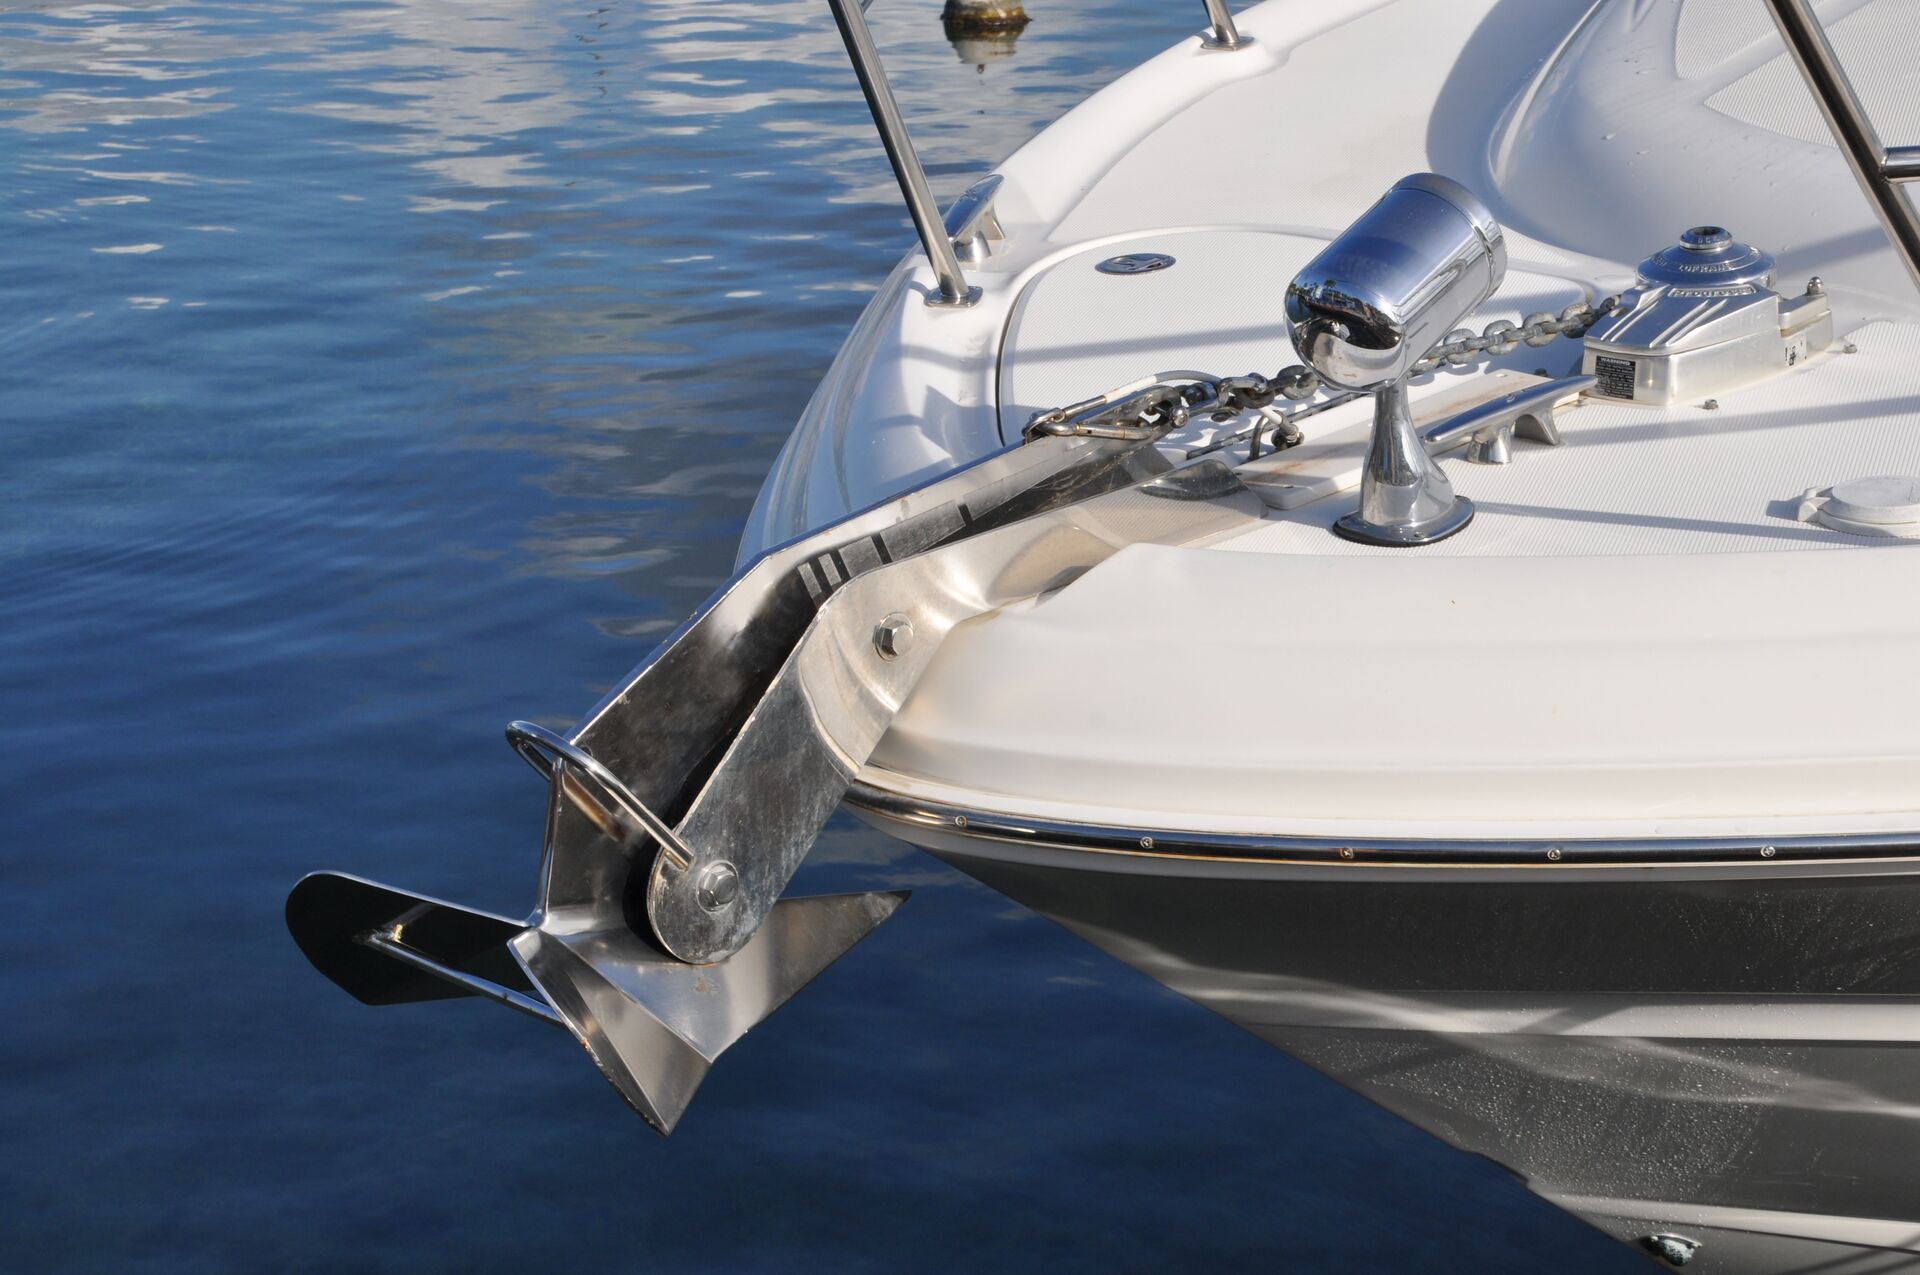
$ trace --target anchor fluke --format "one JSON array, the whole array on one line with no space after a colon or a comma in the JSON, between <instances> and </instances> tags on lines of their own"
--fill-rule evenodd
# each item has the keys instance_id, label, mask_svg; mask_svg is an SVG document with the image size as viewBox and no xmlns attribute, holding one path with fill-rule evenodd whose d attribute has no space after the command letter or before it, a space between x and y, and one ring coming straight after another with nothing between
<instances>
[{"instance_id":1,"label":"anchor fluke","mask_svg":"<svg viewBox=\"0 0 1920 1275\"><path fill-rule=\"evenodd\" d=\"M570 930L563 917L519 922L335 872L306 876L289 895L285 911L292 936L318 970L364 1003L382 1005L465 996L487 998L565 1029L579 1041L624 1099L662 1134L672 1131L714 1059L888 917L907 896L906 892L872 892L782 899L742 949L719 965L693 966L667 957L629 929Z\"/></svg>"},{"instance_id":2,"label":"anchor fluke","mask_svg":"<svg viewBox=\"0 0 1920 1275\"><path fill-rule=\"evenodd\" d=\"M710 965L691 965L667 957L627 928L571 933L553 924L521 932L509 945L524 969L623 1098L662 1135L671 1132L715 1058L887 918L908 895L903 890L781 899L746 944L725 961Z\"/></svg>"},{"instance_id":3,"label":"anchor fluke","mask_svg":"<svg viewBox=\"0 0 1920 1275\"><path fill-rule=\"evenodd\" d=\"M347 873L317 872L305 876L288 895L284 915L291 935L315 968L364 1004L387 1005L474 995L493 999L541 1017L555 1018L505 945L529 924L385 886Z\"/></svg>"}]
</instances>

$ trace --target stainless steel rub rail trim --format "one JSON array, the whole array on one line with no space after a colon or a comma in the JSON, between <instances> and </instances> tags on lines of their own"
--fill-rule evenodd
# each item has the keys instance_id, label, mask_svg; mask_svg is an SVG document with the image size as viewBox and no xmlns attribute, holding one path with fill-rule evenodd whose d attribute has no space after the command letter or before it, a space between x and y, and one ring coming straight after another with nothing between
<instances>
[{"instance_id":1,"label":"stainless steel rub rail trim","mask_svg":"<svg viewBox=\"0 0 1920 1275\"><path fill-rule=\"evenodd\" d=\"M1786 836L1770 838L1571 839L1463 840L1368 839L1212 833L1038 820L909 798L859 781L848 792L846 804L896 822L977 839L1104 854L1259 862L1314 863L1347 866L1381 865L1505 867L1584 867L1637 864L1773 863L1873 859L1920 859L1920 833Z\"/></svg>"}]
</instances>

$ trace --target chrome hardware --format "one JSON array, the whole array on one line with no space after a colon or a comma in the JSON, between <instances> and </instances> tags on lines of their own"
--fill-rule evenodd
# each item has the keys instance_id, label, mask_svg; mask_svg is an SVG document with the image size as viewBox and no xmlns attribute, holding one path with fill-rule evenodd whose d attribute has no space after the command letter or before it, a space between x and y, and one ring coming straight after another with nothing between
<instances>
[{"instance_id":1,"label":"chrome hardware","mask_svg":"<svg viewBox=\"0 0 1920 1275\"><path fill-rule=\"evenodd\" d=\"M1401 180L1302 269L1286 291L1286 307L1296 349L1326 384L1370 393L1404 378L1443 343L1449 330L1493 293L1506 272L1506 249L1500 228L1478 199L1453 180L1433 174L1417 174ZM1497 333L1478 348L1489 349L1503 340Z\"/></svg>"},{"instance_id":2,"label":"chrome hardware","mask_svg":"<svg viewBox=\"0 0 1920 1275\"><path fill-rule=\"evenodd\" d=\"M1094 266L1098 272L1111 275L1132 275L1155 272L1175 265L1175 258L1164 253L1146 252L1125 254L1102 260Z\"/></svg>"},{"instance_id":3,"label":"chrome hardware","mask_svg":"<svg viewBox=\"0 0 1920 1275\"><path fill-rule=\"evenodd\" d=\"M987 260L992 255L992 244L1004 241L1005 235L993 206L994 199L1005 178L998 174L992 174L970 185L949 208L943 222L946 233L959 259L974 264Z\"/></svg>"},{"instance_id":4,"label":"chrome hardware","mask_svg":"<svg viewBox=\"0 0 1920 1275\"><path fill-rule=\"evenodd\" d=\"M381 928L356 935L353 942L438 980L451 984L469 994L487 999L552 1025L564 1027L564 1021L545 1001L474 975L404 942L403 931L417 919L430 915L433 905L423 902L409 907L406 913Z\"/></svg>"},{"instance_id":5,"label":"chrome hardware","mask_svg":"<svg viewBox=\"0 0 1920 1275\"><path fill-rule=\"evenodd\" d=\"M1213 50L1232 51L1248 47L1253 43L1252 39L1241 35L1224 0L1204 0L1209 27L1201 36L1202 47Z\"/></svg>"},{"instance_id":6,"label":"chrome hardware","mask_svg":"<svg viewBox=\"0 0 1920 1275\"><path fill-rule=\"evenodd\" d=\"M631 1105L660 1132L669 1133L714 1059L885 918L906 895L890 892L783 899L739 955L722 966L685 966L640 943L629 952L591 951L585 956L564 954L539 916L516 921L341 874L322 872L304 877L288 895L285 920L297 944L316 969L365 1004L385 1005L468 996L482 997L566 1030L579 1041ZM573 962L572 978L555 978L550 970L557 954ZM622 1060L645 1060L646 1085L637 1082Z\"/></svg>"},{"instance_id":7,"label":"chrome hardware","mask_svg":"<svg viewBox=\"0 0 1920 1275\"><path fill-rule=\"evenodd\" d=\"M1814 97L1829 128L1893 246L1916 286L1920 286L1920 217L1897 184L1920 179L1920 146L1884 146L1808 0L1764 0L1791 58Z\"/></svg>"},{"instance_id":8,"label":"chrome hardware","mask_svg":"<svg viewBox=\"0 0 1920 1275\"><path fill-rule=\"evenodd\" d=\"M1358 509L1340 519L1333 530L1344 538L1371 545L1410 546L1432 543L1464 529L1473 516L1472 503L1456 495L1444 473L1430 457L1412 422L1407 384L1420 362L1446 340L1450 329L1496 291L1507 269L1504 236L1491 214L1464 186L1435 174L1416 174L1400 181L1307 265L1288 287L1285 303L1295 349L1326 384L1375 395L1374 423ZM1486 334L1489 349L1513 339L1505 329Z\"/></svg>"},{"instance_id":9,"label":"chrome hardware","mask_svg":"<svg viewBox=\"0 0 1920 1275\"><path fill-rule=\"evenodd\" d=\"M866 20L861 0L828 0L876 125L938 283L938 292L926 299L930 307L966 307L979 300L980 290L969 286L897 104Z\"/></svg>"},{"instance_id":10,"label":"chrome hardware","mask_svg":"<svg viewBox=\"0 0 1920 1275\"><path fill-rule=\"evenodd\" d=\"M1772 254L1734 240L1731 232L1721 226L1703 225L1690 228L1681 234L1679 242L1649 256L1639 264L1637 275L1642 286L1663 285L1708 296L1742 295L1736 290L1771 287L1775 262Z\"/></svg>"},{"instance_id":11,"label":"chrome hardware","mask_svg":"<svg viewBox=\"0 0 1920 1275\"><path fill-rule=\"evenodd\" d=\"M676 1123L715 1057L887 917L904 896L893 892L783 900L780 893L950 630L969 618L1061 586L1130 543L1177 544L1259 523L1263 505L1218 461L1172 470L1149 434L1137 442L1054 436L1011 448L762 555L738 574L566 736L522 721L507 729L513 748L548 780L546 835L533 914L517 922L328 873L306 878L288 898L288 927L315 967L362 1000L383 1004L459 995L478 995L566 1026L625 1099L663 1133ZM886 605L911 602L912 618Z\"/></svg>"},{"instance_id":12,"label":"chrome hardware","mask_svg":"<svg viewBox=\"0 0 1920 1275\"><path fill-rule=\"evenodd\" d=\"M1599 395L1641 403L1665 406L1747 386L1782 372L1825 350L1832 341L1832 313L1824 286L1816 276L1801 297L1785 301L1772 289L1774 257L1737 240L1720 226L1696 226L1684 232L1678 242L1640 262L1637 286L1622 295L1612 313L1594 324L1586 334L1582 370L1597 377Z\"/></svg>"},{"instance_id":13,"label":"chrome hardware","mask_svg":"<svg viewBox=\"0 0 1920 1275\"><path fill-rule=\"evenodd\" d=\"M1883 151L1882 173L1890 182L1903 183L1920 180L1920 146L1888 146Z\"/></svg>"},{"instance_id":14,"label":"chrome hardware","mask_svg":"<svg viewBox=\"0 0 1920 1275\"><path fill-rule=\"evenodd\" d=\"M570 799L608 837L623 840L638 832L653 838L665 853L678 859L684 867L692 864L694 856L669 825L645 805L618 778L586 750L547 729L526 721L512 721L505 730L508 742L531 767L567 791ZM577 785L575 772L588 779L604 795L613 799L616 808L611 810Z\"/></svg>"},{"instance_id":15,"label":"chrome hardware","mask_svg":"<svg viewBox=\"0 0 1920 1275\"><path fill-rule=\"evenodd\" d=\"M1600 838L1578 841L1421 839L1417 837L1374 839L1358 845L1371 863L1530 866L1555 845L1567 858L1585 865L1740 863L1758 854L1782 863L1844 860L1900 861L1920 867L1920 839L1910 833L1807 834L1791 840L1762 841L1757 837L1652 837L1645 839ZM1159 854L1245 862L1322 863L1356 858L1355 844L1325 837L1200 831L1078 823L959 807L920 796L908 797L862 782L850 789L849 804L891 822L922 827L951 827L998 843L1124 854L1140 849L1139 838L1150 835Z\"/></svg>"},{"instance_id":16,"label":"chrome hardware","mask_svg":"<svg viewBox=\"0 0 1920 1275\"><path fill-rule=\"evenodd\" d=\"M1556 447L1562 442L1555 417L1556 407L1593 389L1595 377L1582 375L1532 385L1454 416L1427 429L1422 437L1430 451L1442 451L1456 444L1463 436L1471 439L1467 459L1476 464L1506 464L1511 460L1512 440L1516 436Z\"/></svg>"},{"instance_id":17,"label":"chrome hardware","mask_svg":"<svg viewBox=\"0 0 1920 1275\"><path fill-rule=\"evenodd\" d=\"M1299 430L1290 423L1354 399L1359 391L1334 393L1316 403L1305 404L1323 390L1318 376L1309 368L1296 363L1267 378L1256 374L1225 378L1193 373L1137 380L1090 399L1034 413L1023 428L1024 438L1072 434L1119 439L1140 439L1156 429L1172 427L1198 412L1261 410L1281 397L1298 404L1186 452L1191 460L1248 440L1274 421L1276 451L1299 442ZM1609 296L1596 305L1575 302L1556 315L1535 312L1520 329L1507 328L1491 337L1460 329L1415 364L1416 375L1445 366L1465 366L1476 354L1491 353L1497 344L1512 348L1516 340L1536 349L1548 345L1560 334L1579 339L1597 319L1611 312L1619 298ZM1171 409L1179 420L1165 421L1161 415Z\"/></svg>"},{"instance_id":18,"label":"chrome hardware","mask_svg":"<svg viewBox=\"0 0 1920 1275\"><path fill-rule=\"evenodd\" d=\"M974 183L942 217L896 100L864 13L873 0L827 0L832 11L939 289L925 299L928 307L965 308L980 300L982 290L968 284L961 261L977 264L990 256L992 243L1004 239L1004 232L991 205L1002 178L996 174ZM1231 51L1251 46L1253 40L1240 34L1224 0L1203 0L1209 24L1201 38L1203 47Z\"/></svg>"},{"instance_id":19,"label":"chrome hardware","mask_svg":"<svg viewBox=\"0 0 1920 1275\"><path fill-rule=\"evenodd\" d=\"M702 612L569 735L572 745L602 760L649 809L675 812L673 834L690 860L630 840L609 840L569 790L557 789L542 912L576 908L588 929L628 935L628 910L643 896L649 942L685 962L725 960L752 935L952 625L1105 558L1118 541L1094 534L1104 493L1152 487L1149 498L1176 491L1150 484L1169 467L1150 444L1063 438L1002 454L764 556L730 582ZM704 866L723 859L739 870L740 898L717 918L700 906L695 893ZM1191 496L1184 503L1148 498L1143 528L1216 520L1232 510ZM912 601L912 641L895 631L889 660L874 645L874 616L905 615L898 603ZM1180 470L1178 491L1187 492L1205 476ZM635 887L613 889L610 877L636 876Z\"/></svg>"},{"instance_id":20,"label":"chrome hardware","mask_svg":"<svg viewBox=\"0 0 1920 1275\"><path fill-rule=\"evenodd\" d=\"M1265 381L1258 377L1217 379L1198 373L1180 373L1134 382L1081 402L1034 413L1023 428L1024 439L1074 436L1125 441L1142 441L1183 425L1192 414L1216 411L1231 406L1222 389L1231 383ZM1260 388L1248 385L1248 400L1260 397ZM1273 398L1267 391L1264 403L1248 401L1244 406L1263 406Z\"/></svg>"},{"instance_id":21,"label":"chrome hardware","mask_svg":"<svg viewBox=\"0 0 1920 1275\"><path fill-rule=\"evenodd\" d=\"M1467 527L1474 514L1472 502L1455 494L1445 475L1424 450L1415 433L1405 383L1397 381L1374 395L1374 419L1358 508L1334 521L1333 533L1354 542L1385 547L1412 547L1437 542Z\"/></svg>"},{"instance_id":22,"label":"chrome hardware","mask_svg":"<svg viewBox=\"0 0 1920 1275\"><path fill-rule=\"evenodd\" d=\"M741 950L727 961L704 965L683 964L636 938L624 942L608 934L569 933L549 920L527 926L509 941L506 950L627 1103L659 1133L671 1133L715 1059L892 914L907 895L891 891L781 899Z\"/></svg>"},{"instance_id":23,"label":"chrome hardware","mask_svg":"<svg viewBox=\"0 0 1920 1275\"><path fill-rule=\"evenodd\" d=\"M877 652L884 659L892 660L898 658L910 649L913 637L913 626L906 615L895 613L886 617L876 628L874 635L874 644Z\"/></svg>"},{"instance_id":24,"label":"chrome hardware","mask_svg":"<svg viewBox=\"0 0 1920 1275\"><path fill-rule=\"evenodd\" d=\"M710 863L700 871L696 884L696 897L701 906L710 912L717 912L731 905L739 895L740 883L738 871L731 863L722 860Z\"/></svg>"}]
</instances>

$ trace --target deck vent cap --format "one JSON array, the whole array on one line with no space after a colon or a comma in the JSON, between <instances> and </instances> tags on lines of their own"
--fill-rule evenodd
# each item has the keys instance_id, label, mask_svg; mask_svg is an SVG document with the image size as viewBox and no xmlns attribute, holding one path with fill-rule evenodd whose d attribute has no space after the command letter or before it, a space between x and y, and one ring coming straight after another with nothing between
<instances>
[{"instance_id":1,"label":"deck vent cap","mask_svg":"<svg viewBox=\"0 0 1920 1275\"><path fill-rule=\"evenodd\" d=\"M1799 505L1799 519L1851 534L1883 537L1920 538L1920 476L1874 476L1848 480L1823 490L1810 490Z\"/></svg>"}]
</instances>

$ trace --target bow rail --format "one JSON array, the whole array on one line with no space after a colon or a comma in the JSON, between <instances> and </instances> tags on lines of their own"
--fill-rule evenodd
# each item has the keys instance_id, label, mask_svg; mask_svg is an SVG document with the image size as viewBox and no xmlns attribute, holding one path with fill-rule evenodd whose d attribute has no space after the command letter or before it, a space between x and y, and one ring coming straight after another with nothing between
<instances>
[{"instance_id":1,"label":"bow rail","mask_svg":"<svg viewBox=\"0 0 1920 1275\"><path fill-rule=\"evenodd\" d=\"M974 262L984 259L987 241L999 237L998 221L992 215L992 198L999 181L993 177L968 189L943 219L894 94L864 12L872 0L828 0L863 92L939 288L925 299L927 305L939 308L965 308L979 299L981 290L968 284L961 262L962 255ZM1202 47L1233 52L1251 46L1252 40L1240 33L1224 0L1203 0L1209 26L1200 36Z\"/></svg>"},{"instance_id":2,"label":"bow rail","mask_svg":"<svg viewBox=\"0 0 1920 1275\"><path fill-rule=\"evenodd\" d=\"M1787 47L1787 51L1811 93L1839 147L1916 287L1920 287L1920 217L1899 185L1920 179L1920 145L1887 146L1883 143L1809 0L1763 0Z\"/></svg>"}]
</instances>

